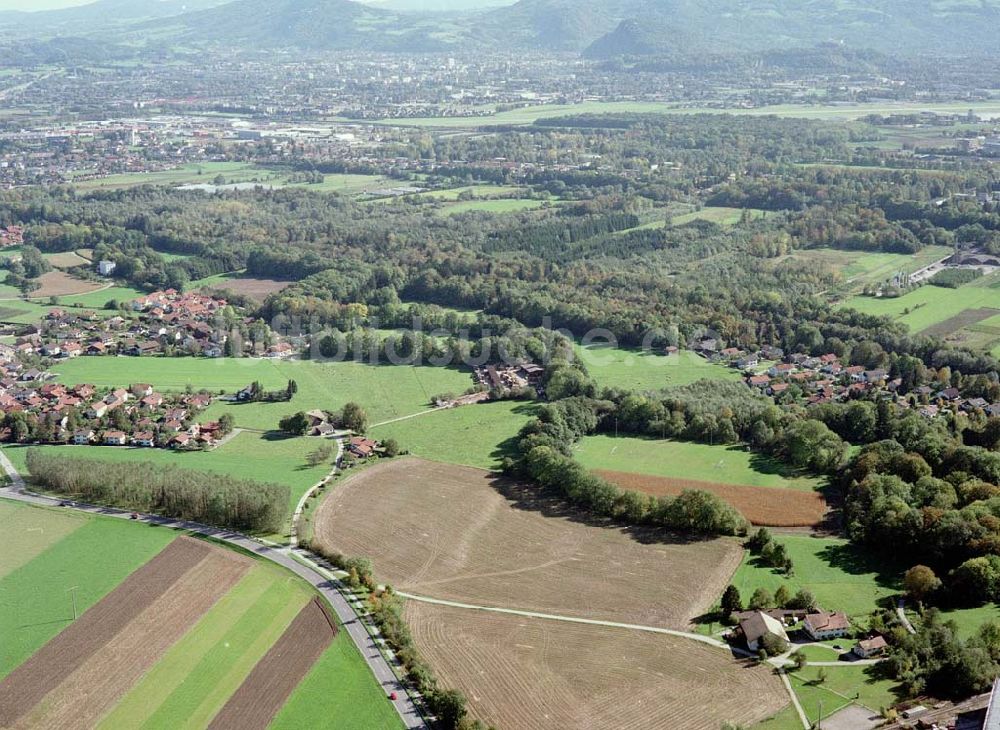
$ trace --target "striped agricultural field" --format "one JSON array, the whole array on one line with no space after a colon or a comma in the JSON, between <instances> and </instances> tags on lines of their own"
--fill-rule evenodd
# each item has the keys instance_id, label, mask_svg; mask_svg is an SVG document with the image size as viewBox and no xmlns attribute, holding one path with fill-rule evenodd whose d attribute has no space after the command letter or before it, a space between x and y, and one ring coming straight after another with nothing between
<instances>
[{"instance_id":1,"label":"striped agricultural field","mask_svg":"<svg viewBox=\"0 0 1000 730\"><path fill-rule=\"evenodd\" d=\"M38 728L145 728L268 727L273 718L317 713L310 727L351 727L400 728L400 721L350 640L341 634L308 584L273 564L161 527L0 501L0 529L6 540L0 571L0 728L19 730ZM307 696L320 699L303 706L299 683L308 687Z\"/></svg>"}]
</instances>

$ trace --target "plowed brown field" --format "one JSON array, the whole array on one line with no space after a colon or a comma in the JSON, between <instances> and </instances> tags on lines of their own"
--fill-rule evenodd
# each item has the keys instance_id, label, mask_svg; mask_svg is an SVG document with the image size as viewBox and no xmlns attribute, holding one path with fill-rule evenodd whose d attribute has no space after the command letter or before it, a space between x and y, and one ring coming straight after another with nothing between
<instances>
[{"instance_id":1,"label":"plowed brown field","mask_svg":"<svg viewBox=\"0 0 1000 730\"><path fill-rule=\"evenodd\" d=\"M30 712L15 725L16 730L39 728L70 730L83 727L93 727L170 647L190 630L204 613L233 586L252 564L250 559L222 549L212 549L203 559L172 584L169 590L147 607L109 641L98 649L75 671L56 687Z\"/></svg>"},{"instance_id":2,"label":"plowed brown field","mask_svg":"<svg viewBox=\"0 0 1000 730\"><path fill-rule=\"evenodd\" d=\"M560 503L539 499L534 488L501 480L487 471L408 458L388 461L369 468L339 485L323 502L314 520L316 540L325 547L347 555L371 557L378 579L411 593L452 601L670 628L686 628L693 618L705 612L719 596L743 556L737 541L724 539L690 541L675 536L632 534L614 525L592 525Z\"/></svg>"},{"instance_id":3,"label":"plowed brown field","mask_svg":"<svg viewBox=\"0 0 1000 730\"><path fill-rule=\"evenodd\" d=\"M209 726L210 730L265 730L299 683L337 635L336 625L319 599L314 599L306 605L228 701Z\"/></svg>"},{"instance_id":4,"label":"plowed brown field","mask_svg":"<svg viewBox=\"0 0 1000 730\"><path fill-rule=\"evenodd\" d=\"M735 508L754 525L781 527L808 527L821 523L827 511L827 505L821 494L815 492L765 487L743 486L605 470L595 470L597 474L622 488L641 492L655 496L679 495L684 489L699 489L713 493Z\"/></svg>"},{"instance_id":5,"label":"plowed brown field","mask_svg":"<svg viewBox=\"0 0 1000 730\"><path fill-rule=\"evenodd\" d=\"M0 727L9 727L36 706L51 689L65 680L78 669L97 651L108 643L145 609L170 590L183 575L203 560L212 549L208 544L184 537L177 539L150 561L131 575L127 579L0 682Z\"/></svg>"},{"instance_id":6,"label":"plowed brown field","mask_svg":"<svg viewBox=\"0 0 1000 730\"><path fill-rule=\"evenodd\" d=\"M465 610L407 601L405 614L417 646L447 687L457 687L466 694L472 715L503 730L548 730L552 728L575 728L629 730L717 730L725 720L747 727L774 714L789 702L780 681L769 669L733 659L725 652L681 638L612 628Z\"/></svg>"},{"instance_id":7,"label":"plowed brown field","mask_svg":"<svg viewBox=\"0 0 1000 730\"><path fill-rule=\"evenodd\" d=\"M32 291L30 296L37 298L81 294L98 290L102 287L102 283L77 279L60 270L55 270L44 274L39 278L40 288Z\"/></svg>"}]
</instances>

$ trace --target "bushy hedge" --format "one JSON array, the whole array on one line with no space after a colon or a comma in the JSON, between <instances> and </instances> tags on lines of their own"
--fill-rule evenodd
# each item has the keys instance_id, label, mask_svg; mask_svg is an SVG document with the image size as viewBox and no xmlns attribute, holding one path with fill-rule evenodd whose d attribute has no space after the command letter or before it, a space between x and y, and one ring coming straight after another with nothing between
<instances>
[{"instance_id":1,"label":"bushy hedge","mask_svg":"<svg viewBox=\"0 0 1000 730\"><path fill-rule=\"evenodd\" d=\"M288 487L148 462L117 463L57 455L38 449L28 449L27 466L34 480L48 490L87 501L249 532L277 532L283 528L290 496Z\"/></svg>"}]
</instances>

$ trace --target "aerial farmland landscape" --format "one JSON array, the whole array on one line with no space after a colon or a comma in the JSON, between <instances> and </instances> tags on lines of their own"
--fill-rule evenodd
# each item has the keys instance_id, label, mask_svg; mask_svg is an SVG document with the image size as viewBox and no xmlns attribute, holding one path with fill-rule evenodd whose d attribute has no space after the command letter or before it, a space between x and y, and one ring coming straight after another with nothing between
<instances>
[{"instance_id":1,"label":"aerial farmland landscape","mask_svg":"<svg viewBox=\"0 0 1000 730\"><path fill-rule=\"evenodd\" d=\"M0 730L1000 730L1000 0L713 0L0 0L0 655Z\"/></svg>"}]
</instances>

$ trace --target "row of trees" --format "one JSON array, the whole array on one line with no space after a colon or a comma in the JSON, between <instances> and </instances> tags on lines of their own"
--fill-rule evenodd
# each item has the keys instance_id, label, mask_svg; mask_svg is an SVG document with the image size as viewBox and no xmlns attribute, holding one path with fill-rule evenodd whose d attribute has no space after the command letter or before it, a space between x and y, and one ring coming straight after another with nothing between
<instances>
[{"instance_id":1,"label":"row of trees","mask_svg":"<svg viewBox=\"0 0 1000 730\"><path fill-rule=\"evenodd\" d=\"M403 617L403 603L389 585L379 591L373 572L371 562L365 558L349 557L327 549L323 545L312 540L301 540L302 546L326 559L335 566L348 572L348 585L354 589L364 588L369 591L368 606L383 638L402 663L408 678L423 698L429 711L437 718L438 726L445 730L483 730L484 726L479 722L468 717L465 697L460 691L441 687L431 668L420 655Z\"/></svg>"},{"instance_id":2,"label":"row of trees","mask_svg":"<svg viewBox=\"0 0 1000 730\"><path fill-rule=\"evenodd\" d=\"M255 533L275 533L283 528L290 496L288 487L218 474L181 469L175 466L144 462L117 463L62 456L34 448L27 451L27 466L34 480L49 491L91 502Z\"/></svg>"}]
</instances>

